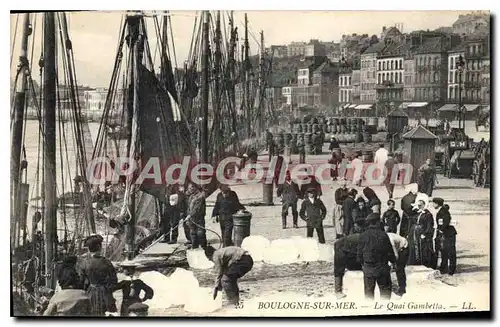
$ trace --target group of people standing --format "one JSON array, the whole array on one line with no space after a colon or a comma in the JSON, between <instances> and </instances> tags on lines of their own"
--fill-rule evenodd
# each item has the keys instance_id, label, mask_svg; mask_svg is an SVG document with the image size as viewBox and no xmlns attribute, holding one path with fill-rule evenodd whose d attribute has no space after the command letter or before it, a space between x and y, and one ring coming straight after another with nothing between
<instances>
[{"instance_id":1,"label":"group of people standing","mask_svg":"<svg viewBox=\"0 0 500 327\"><path fill-rule=\"evenodd\" d=\"M412 184L407 187L407 193L401 200L402 217L395 208L395 201L391 199L387 202L388 208L384 214L380 216L380 201L369 187L362 190L366 199L358 200L355 189L348 190L345 184L335 191L336 206L334 210L334 217L337 236L334 261L335 291L339 298L345 297L342 291L343 277L346 269L351 270L363 270L364 280L365 297L373 300L375 285L379 286L381 298L386 300L390 299L392 291L389 262L394 267L398 282L398 295L406 294L406 281L405 266L410 265L422 265L434 269L438 268L436 252L441 254L441 261L438 270L443 274L454 275L456 268L456 229L450 224L451 220L449 209L442 198L433 198L432 202L436 211L437 234L434 239L434 217L427 207L429 203L429 197L424 193L418 193L418 184Z\"/></svg>"}]
</instances>

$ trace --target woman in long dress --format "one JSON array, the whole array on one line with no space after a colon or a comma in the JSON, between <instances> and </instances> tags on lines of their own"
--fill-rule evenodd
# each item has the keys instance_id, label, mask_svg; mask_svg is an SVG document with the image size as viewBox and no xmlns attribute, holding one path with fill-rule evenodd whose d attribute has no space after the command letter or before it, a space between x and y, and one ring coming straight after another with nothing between
<instances>
[{"instance_id":1,"label":"woman in long dress","mask_svg":"<svg viewBox=\"0 0 500 327\"><path fill-rule=\"evenodd\" d=\"M410 231L408 236L409 246L409 258L408 265L423 265L427 267L435 269L436 268L435 259L435 255L433 247L434 221L433 217L427 207L429 201L427 195L423 194L418 194L415 203L418 209L416 223L410 227Z\"/></svg>"},{"instance_id":2,"label":"woman in long dress","mask_svg":"<svg viewBox=\"0 0 500 327\"><path fill-rule=\"evenodd\" d=\"M106 312L118 312L113 294L116 289L117 283L117 276L116 271L111 262L111 261L101 255L103 237L99 235L92 235L86 239L85 246L88 248L89 254L88 258L83 261L80 267L80 275L84 284L84 288L89 296L91 304L91 316L104 316Z\"/></svg>"}]
</instances>

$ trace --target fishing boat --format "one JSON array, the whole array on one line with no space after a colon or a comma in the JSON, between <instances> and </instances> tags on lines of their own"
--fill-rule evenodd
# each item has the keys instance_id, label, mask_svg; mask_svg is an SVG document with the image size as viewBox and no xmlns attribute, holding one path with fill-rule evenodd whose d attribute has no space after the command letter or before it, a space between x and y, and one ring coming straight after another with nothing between
<instances>
[{"instance_id":1,"label":"fishing boat","mask_svg":"<svg viewBox=\"0 0 500 327\"><path fill-rule=\"evenodd\" d=\"M15 304L14 314L32 314L44 307L45 300L56 287L55 271L59 263L69 255L77 255L82 252L82 242L86 236L97 232L89 185L86 174L89 132L84 122L78 97L78 89L73 50L65 13L48 12L41 14L24 13L21 37L21 51L15 77L11 116L11 240L12 290ZM34 106L37 113L38 129L38 143L33 167L27 157L33 158L33 153L26 154L27 127L26 123L28 104ZM79 176L78 206L70 210L66 205L66 201L75 202L76 197L63 196L74 191L72 184L75 176ZM41 50L38 67L33 66L35 43ZM35 88L37 67L43 91L39 95ZM30 168L35 170L35 178L30 186L28 179ZM28 205L31 197L33 206Z\"/></svg>"}]
</instances>

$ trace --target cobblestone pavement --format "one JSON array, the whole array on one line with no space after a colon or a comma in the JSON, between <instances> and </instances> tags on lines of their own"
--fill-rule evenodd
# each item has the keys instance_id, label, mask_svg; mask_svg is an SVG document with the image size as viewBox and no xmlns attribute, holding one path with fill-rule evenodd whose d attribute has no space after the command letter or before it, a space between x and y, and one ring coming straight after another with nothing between
<instances>
[{"instance_id":1,"label":"cobblestone pavement","mask_svg":"<svg viewBox=\"0 0 500 327\"><path fill-rule=\"evenodd\" d=\"M442 197L450 206L452 218L456 223L458 260L457 273L452 277L444 276L438 278L446 284L453 286L462 286L471 282L480 283L483 287L490 284L490 189L474 188L471 180L459 179L452 180L439 176L438 185L432 196ZM241 280L240 285L243 300L263 294L288 291L308 295L322 296L324 294L333 292L332 263L314 262L289 265L257 267L258 273L250 273ZM262 184L253 185L236 185L231 188L238 193L241 201L252 214L251 227L251 235L261 235L271 240L282 238L289 238L296 235L306 236L305 223L299 219L299 228L281 229L281 202L276 197L276 190L273 191L274 206L251 206L250 204L262 201ZM328 215L325 221L325 236L328 244L333 244L335 237L331 214L334 203L334 191L340 185L336 182L330 185L323 185L323 200L328 210ZM211 221L211 210L217 192L207 199L206 227L220 233L219 225ZM200 281L200 286L212 287L211 272L195 272ZM383 202L382 211L385 211L388 194L383 186L372 187ZM189 315L181 308L171 308L161 312L151 313L155 315ZM400 209L400 200L405 193L403 186L396 186L394 194L396 208ZM213 245L217 247L217 237L208 232L207 236ZM221 312L217 312L212 315L226 315ZM328 156L323 156L314 160L321 160ZM292 219L289 214L289 227Z\"/></svg>"}]
</instances>

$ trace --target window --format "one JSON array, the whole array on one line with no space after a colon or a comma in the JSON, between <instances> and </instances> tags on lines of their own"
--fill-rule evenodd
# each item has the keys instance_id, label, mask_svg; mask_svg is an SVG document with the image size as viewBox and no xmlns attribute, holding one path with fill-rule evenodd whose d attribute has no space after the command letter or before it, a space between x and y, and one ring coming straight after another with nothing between
<instances>
[{"instance_id":1,"label":"window","mask_svg":"<svg viewBox=\"0 0 500 327\"><path fill-rule=\"evenodd\" d=\"M381 74L378 74L378 84L381 84Z\"/></svg>"},{"instance_id":2,"label":"window","mask_svg":"<svg viewBox=\"0 0 500 327\"><path fill-rule=\"evenodd\" d=\"M383 61L383 65L382 63L383 67L383 70L386 70L386 61Z\"/></svg>"},{"instance_id":3,"label":"window","mask_svg":"<svg viewBox=\"0 0 500 327\"><path fill-rule=\"evenodd\" d=\"M381 70L381 62L378 62L378 70Z\"/></svg>"},{"instance_id":4,"label":"window","mask_svg":"<svg viewBox=\"0 0 500 327\"><path fill-rule=\"evenodd\" d=\"M399 61L399 66L400 68L403 67L403 61L401 58Z\"/></svg>"},{"instance_id":5,"label":"window","mask_svg":"<svg viewBox=\"0 0 500 327\"><path fill-rule=\"evenodd\" d=\"M394 69L397 70L398 68L398 61L394 61L394 65L395 65Z\"/></svg>"}]
</instances>

